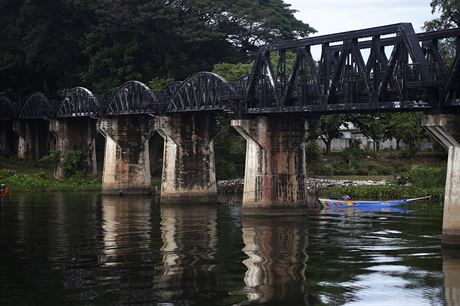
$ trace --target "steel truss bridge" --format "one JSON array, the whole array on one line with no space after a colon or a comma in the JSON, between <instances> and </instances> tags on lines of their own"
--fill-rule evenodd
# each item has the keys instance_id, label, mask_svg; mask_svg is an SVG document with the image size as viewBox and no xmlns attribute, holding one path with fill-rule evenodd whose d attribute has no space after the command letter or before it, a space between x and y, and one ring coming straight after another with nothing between
<instances>
[{"instance_id":1,"label":"steel truss bridge","mask_svg":"<svg viewBox=\"0 0 460 306\"><path fill-rule=\"evenodd\" d=\"M76 87L66 91L64 99L50 99L41 93L33 93L21 103L16 103L5 96L0 96L0 120L90 117L104 117L140 114L162 115L170 113L214 111L227 112L237 117L261 114L290 113L321 114L345 112L403 111L460 112L460 28L416 34L410 23L396 24L278 43L261 47L254 64L251 74L231 83L215 73L199 72L180 82L176 82L162 90L156 91L137 81L129 81L109 92L105 97L97 98L86 88ZM443 54L447 48L455 60L450 64L446 63ZM314 59L315 53L320 53L319 61Z\"/></svg>"}]
</instances>

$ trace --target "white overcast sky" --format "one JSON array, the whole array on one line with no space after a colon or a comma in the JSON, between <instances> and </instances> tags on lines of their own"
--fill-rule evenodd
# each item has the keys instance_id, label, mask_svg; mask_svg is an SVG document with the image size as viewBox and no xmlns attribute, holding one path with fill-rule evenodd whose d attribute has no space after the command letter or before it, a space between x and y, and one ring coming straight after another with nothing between
<instances>
[{"instance_id":1,"label":"white overcast sky","mask_svg":"<svg viewBox=\"0 0 460 306\"><path fill-rule=\"evenodd\" d=\"M404 22L408 22L412 23L416 32L422 32L421 28L425 21L435 18L431 13L430 0L285 0L285 2L291 4L291 8L298 11L295 15L297 18L307 23L319 32L313 35L320 35L359 29L390 24Z\"/></svg>"}]
</instances>

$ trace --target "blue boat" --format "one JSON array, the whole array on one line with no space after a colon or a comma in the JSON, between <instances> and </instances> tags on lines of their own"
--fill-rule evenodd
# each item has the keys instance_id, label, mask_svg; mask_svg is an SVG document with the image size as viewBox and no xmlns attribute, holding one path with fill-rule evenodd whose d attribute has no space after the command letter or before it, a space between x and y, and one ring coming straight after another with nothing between
<instances>
[{"instance_id":1,"label":"blue boat","mask_svg":"<svg viewBox=\"0 0 460 306\"><path fill-rule=\"evenodd\" d=\"M330 199L318 198L318 200L322 205L323 207L330 208L348 208L352 207L363 208L379 208L392 207L402 205L421 200L430 199L430 196L426 196L424 197L398 200L378 201L372 201L364 200L366 201L352 200L346 200Z\"/></svg>"}]
</instances>

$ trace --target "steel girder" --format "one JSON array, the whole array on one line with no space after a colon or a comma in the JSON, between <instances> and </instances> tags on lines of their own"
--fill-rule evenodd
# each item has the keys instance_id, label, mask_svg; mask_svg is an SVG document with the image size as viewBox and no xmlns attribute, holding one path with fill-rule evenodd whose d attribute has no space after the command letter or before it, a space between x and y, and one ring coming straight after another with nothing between
<instances>
[{"instance_id":1,"label":"steel girder","mask_svg":"<svg viewBox=\"0 0 460 306\"><path fill-rule=\"evenodd\" d=\"M54 115L52 104L44 94L38 92L31 95L26 99L21 108L18 115L18 119L46 119Z\"/></svg>"},{"instance_id":2,"label":"steel girder","mask_svg":"<svg viewBox=\"0 0 460 306\"><path fill-rule=\"evenodd\" d=\"M138 81L128 81L114 91L110 98L108 102L107 108L104 115L111 115L134 114L144 113L147 111L143 101L149 100L150 90L146 85Z\"/></svg>"},{"instance_id":3,"label":"steel girder","mask_svg":"<svg viewBox=\"0 0 460 306\"><path fill-rule=\"evenodd\" d=\"M226 110L227 106L223 99L221 99L221 95L226 94L229 88L228 83L225 79L215 73L207 72L199 72L186 79L177 89L170 101L167 112L179 112L202 111L221 111Z\"/></svg>"},{"instance_id":4,"label":"steel girder","mask_svg":"<svg viewBox=\"0 0 460 306\"><path fill-rule=\"evenodd\" d=\"M420 34L415 34L411 24L402 23L393 25L315 37L265 46L261 48L255 62L247 89L242 112L249 114L291 112L337 112L349 110L374 110L408 108L415 109L449 107L458 95L446 95L445 93L458 92L460 64L459 58L450 72L439 51L438 40L446 38L460 39L460 28ZM321 46L321 57L318 63L313 59L312 50L313 46ZM293 53L295 58L294 63L288 66L287 58L289 53ZM389 59L386 53L387 49L392 49ZM365 59L366 49L369 56Z\"/></svg>"},{"instance_id":5,"label":"steel girder","mask_svg":"<svg viewBox=\"0 0 460 306\"><path fill-rule=\"evenodd\" d=\"M97 99L88 89L81 87L76 87L69 90L66 94L65 98L60 106L56 116L58 118L64 118L87 117L97 117L100 113L100 106Z\"/></svg>"}]
</instances>

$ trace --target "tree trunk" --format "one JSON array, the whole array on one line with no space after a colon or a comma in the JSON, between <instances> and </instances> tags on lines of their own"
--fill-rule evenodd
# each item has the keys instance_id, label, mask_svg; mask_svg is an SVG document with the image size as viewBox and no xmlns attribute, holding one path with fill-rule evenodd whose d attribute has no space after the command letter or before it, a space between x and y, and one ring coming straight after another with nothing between
<instances>
[{"instance_id":1,"label":"tree trunk","mask_svg":"<svg viewBox=\"0 0 460 306\"><path fill-rule=\"evenodd\" d=\"M332 139L328 139L326 142L326 154L329 154L331 151L331 147Z\"/></svg>"},{"instance_id":2,"label":"tree trunk","mask_svg":"<svg viewBox=\"0 0 460 306\"><path fill-rule=\"evenodd\" d=\"M324 142L326 150L326 155L328 155L330 153L331 149L332 138L328 139L330 138L326 139L325 137L321 136L320 137L323 142Z\"/></svg>"}]
</instances>

